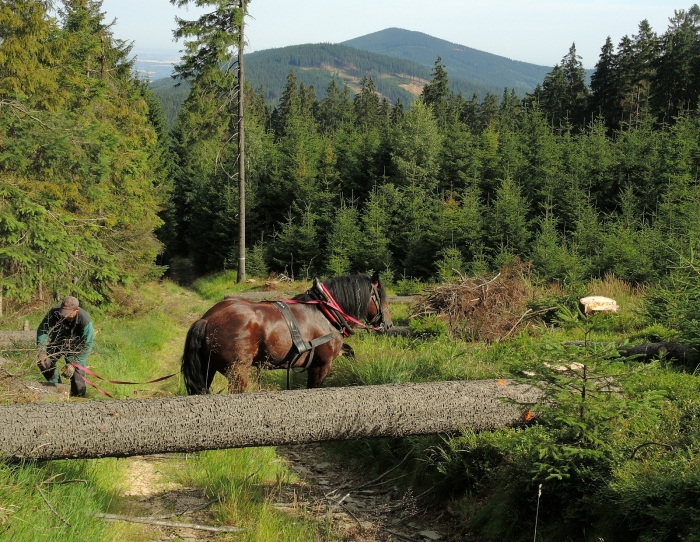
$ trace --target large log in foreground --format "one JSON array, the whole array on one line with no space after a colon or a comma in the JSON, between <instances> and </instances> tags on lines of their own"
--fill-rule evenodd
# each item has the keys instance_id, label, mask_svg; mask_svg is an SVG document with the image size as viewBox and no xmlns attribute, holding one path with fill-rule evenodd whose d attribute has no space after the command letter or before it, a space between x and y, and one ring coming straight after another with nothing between
<instances>
[{"instance_id":1,"label":"large log in foreground","mask_svg":"<svg viewBox=\"0 0 700 542\"><path fill-rule=\"evenodd\" d=\"M122 457L159 453L179 452L379 437L399 437L456 431L464 427L480 431L523 423L527 405L538 401L538 389L508 381L484 381L442 382L251 393L239 395L210 395L141 400L91 401L51 404L12 405L0 407L0 455L8 460L40 459Z\"/></svg>"},{"instance_id":2,"label":"large log in foreground","mask_svg":"<svg viewBox=\"0 0 700 542\"><path fill-rule=\"evenodd\" d=\"M36 330L23 330L19 331L0 331L0 346L9 346L15 344L35 344L37 335Z\"/></svg>"}]
</instances>

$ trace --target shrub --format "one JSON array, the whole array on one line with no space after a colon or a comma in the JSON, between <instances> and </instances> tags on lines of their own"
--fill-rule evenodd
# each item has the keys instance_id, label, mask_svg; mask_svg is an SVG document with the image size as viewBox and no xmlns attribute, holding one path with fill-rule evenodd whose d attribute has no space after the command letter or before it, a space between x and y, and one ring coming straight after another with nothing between
<instances>
[{"instance_id":1,"label":"shrub","mask_svg":"<svg viewBox=\"0 0 700 542\"><path fill-rule=\"evenodd\" d=\"M448 329L447 324L441 319L435 315L426 315L428 316L418 317L410 320L409 325L412 334L423 338L432 337L441 337L447 335Z\"/></svg>"},{"instance_id":2,"label":"shrub","mask_svg":"<svg viewBox=\"0 0 700 542\"><path fill-rule=\"evenodd\" d=\"M424 286L420 280L410 277L405 277L405 276L396 282L395 287L396 295L402 296L419 294L424 288Z\"/></svg>"}]
</instances>

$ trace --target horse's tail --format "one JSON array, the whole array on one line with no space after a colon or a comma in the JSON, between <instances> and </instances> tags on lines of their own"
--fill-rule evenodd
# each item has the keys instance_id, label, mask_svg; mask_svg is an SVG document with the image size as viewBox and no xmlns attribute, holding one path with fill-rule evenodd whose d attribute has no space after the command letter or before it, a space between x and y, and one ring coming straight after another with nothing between
<instances>
[{"instance_id":1,"label":"horse's tail","mask_svg":"<svg viewBox=\"0 0 700 542\"><path fill-rule=\"evenodd\" d=\"M209 393L208 387L207 376L205 372L210 367L203 367L201 354L206 340L206 334L207 320L200 319L191 326L187 334L181 364L181 369L188 395L205 394Z\"/></svg>"}]
</instances>

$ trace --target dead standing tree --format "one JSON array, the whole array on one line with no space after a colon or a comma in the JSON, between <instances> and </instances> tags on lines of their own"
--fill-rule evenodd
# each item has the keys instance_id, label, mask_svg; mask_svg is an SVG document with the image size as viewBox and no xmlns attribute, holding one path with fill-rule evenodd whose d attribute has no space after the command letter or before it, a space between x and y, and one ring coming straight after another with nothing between
<instances>
[{"instance_id":1,"label":"dead standing tree","mask_svg":"<svg viewBox=\"0 0 700 542\"><path fill-rule=\"evenodd\" d=\"M487 380L318 389L233 395L206 395L144 400L88 401L71 403L10 405L0 407L0 456L9 460L120 457L158 453L191 452L202 450L383 437L397 437L458 431L463 428L482 431L524 423L528 406L540 400L541 392L536 388L503 380Z\"/></svg>"}]
</instances>

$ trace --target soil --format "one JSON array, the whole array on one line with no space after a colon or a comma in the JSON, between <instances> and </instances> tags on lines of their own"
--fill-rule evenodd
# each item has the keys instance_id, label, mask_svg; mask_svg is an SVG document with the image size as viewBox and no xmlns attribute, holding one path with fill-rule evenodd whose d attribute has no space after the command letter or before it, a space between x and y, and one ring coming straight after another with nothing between
<instances>
[{"instance_id":1,"label":"soil","mask_svg":"<svg viewBox=\"0 0 700 542\"><path fill-rule=\"evenodd\" d=\"M206 497L202 488L190 488L166 480L165 471L172 469L172 462L180 460L179 455L155 455L129 458L124 460L126 472L125 490L122 494L121 503L124 509L119 515L162 521L210 526L216 524L207 508L215 502ZM140 524L139 540L156 542L176 540L195 540L206 541L215 539L221 534L191 528L144 524Z\"/></svg>"},{"instance_id":2,"label":"soil","mask_svg":"<svg viewBox=\"0 0 700 542\"><path fill-rule=\"evenodd\" d=\"M430 492L414 496L411 490L402 490L395 484L396 476L389 471L374 477L368 477L329 458L319 443L302 445L277 447L277 452L302 481L300 488L290 486L287 490L288 502L279 503L276 507L292 514L311 513L319 522L330 518L335 535L346 541L362 542L417 541L437 540L448 541L463 540L455 516L445 508L433 509L425 502ZM293 500L299 488L304 499L300 501Z\"/></svg>"},{"instance_id":3,"label":"soil","mask_svg":"<svg viewBox=\"0 0 700 542\"><path fill-rule=\"evenodd\" d=\"M449 541L464 540L454 516L447 508L433 509L426 505L424 495L413 495L411 490L401 490L395 483L396 477L389 471L381 475L370 478L342 465L328 457L319 443L278 447L277 453L297 475L300 482L289 484L282 489L273 505L276 510L296 518L314 519L320 523L330 523L334 539L357 542L429 541L434 540ZM180 459L172 456L160 455L138 457L125 460L127 472L127 488L123 493L124 515L210 526L216 523L209 509L213 501L209 500L201 489L184 487L176 483L163 481L168 478L161 472L173 467L165 463ZM221 534L188 528L153 525L140 525L140 539L156 542L175 540L193 540L204 541L221 539Z\"/></svg>"}]
</instances>

